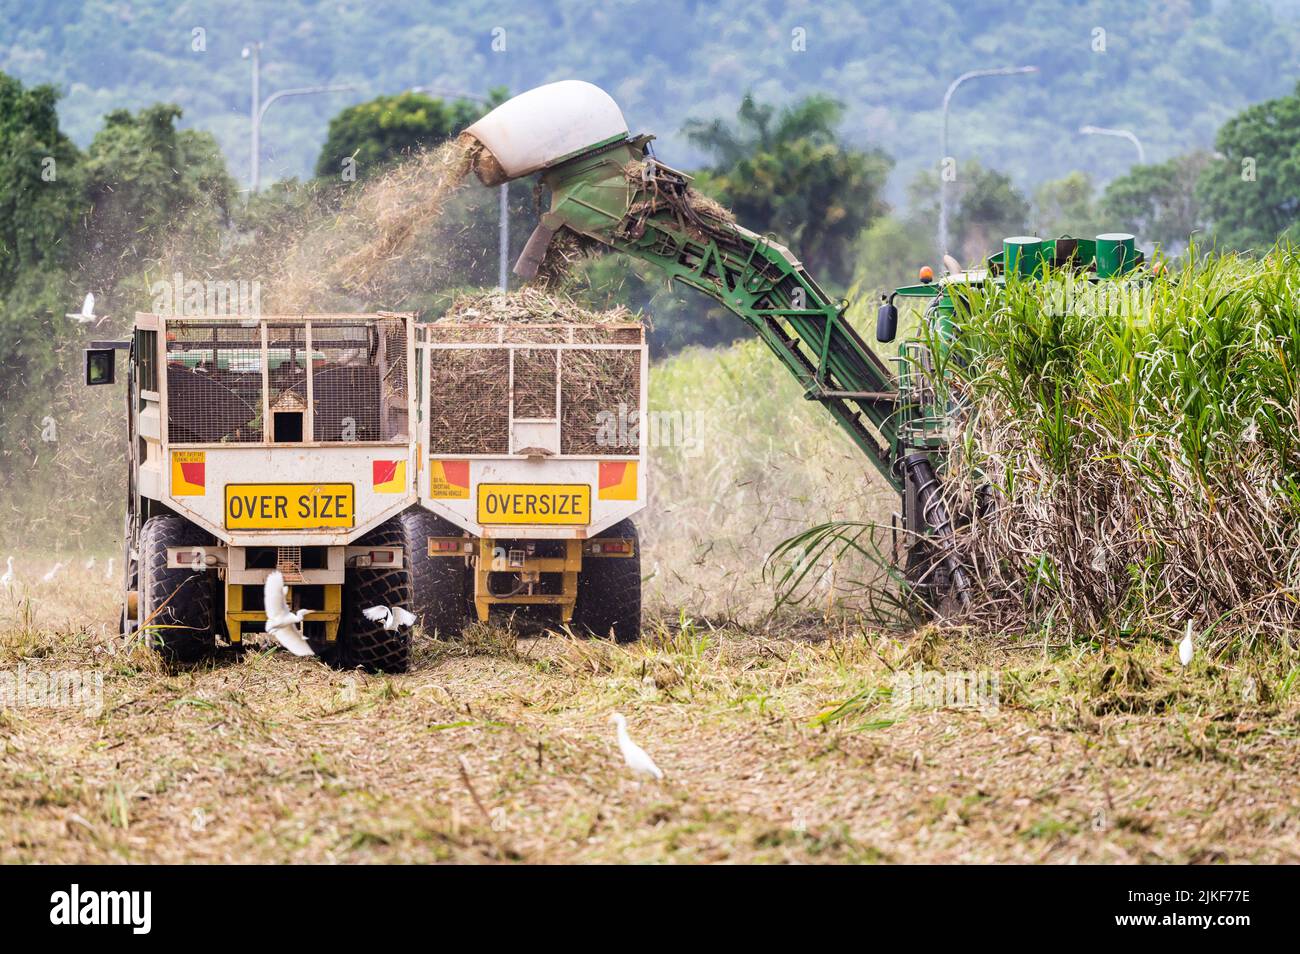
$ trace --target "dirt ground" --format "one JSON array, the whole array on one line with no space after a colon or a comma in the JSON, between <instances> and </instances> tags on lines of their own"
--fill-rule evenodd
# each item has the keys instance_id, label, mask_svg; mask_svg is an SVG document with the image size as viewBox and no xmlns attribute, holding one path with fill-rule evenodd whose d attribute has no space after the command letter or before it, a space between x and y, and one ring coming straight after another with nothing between
<instances>
[{"instance_id":1,"label":"dirt ground","mask_svg":"<svg viewBox=\"0 0 1300 954\"><path fill-rule=\"evenodd\" d=\"M1300 763L1300 690L1295 659L1178 664L1172 643L1150 641L1125 649L1018 642L929 629L905 636L865 632L848 619L799 618L748 631L675 616L656 621L642 643L628 648L558 636L518 639L499 629L477 628L456 645L419 637L415 670L401 677L344 673L269 648L172 674L113 634L110 584L78 569L47 585L32 571L9 593L0 588L0 670L29 688L0 711L0 862L1300 862L1300 817L1295 784ZM609 715L624 712L631 734L667 772L664 782L638 782L622 764ZM33 700L33 674L75 673L103 687L70 706Z\"/></svg>"}]
</instances>

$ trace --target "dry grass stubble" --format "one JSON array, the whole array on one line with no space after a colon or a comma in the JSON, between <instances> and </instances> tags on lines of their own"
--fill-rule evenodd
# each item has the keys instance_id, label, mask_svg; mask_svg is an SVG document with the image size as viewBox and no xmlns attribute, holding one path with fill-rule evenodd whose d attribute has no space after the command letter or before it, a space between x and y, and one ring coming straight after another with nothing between
<instances>
[{"instance_id":1,"label":"dry grass stubble","mask_svg":"<svg viewBox=\"0 0 1300 954\"><path fill-rule=\"evenodd\" d=\"M1294 663L1227 667L1201 660L1181 671L1168 648L1154 643L1112 654L981 640L929 629L903 640L827 627L816 636L710 628L682 620L661 623L642 645L627 648L554 636L518 641L497 629L475 626L462 644L420 640L414 672L397 678L343 673L269 649L172 674L110 634L109 585L69 578L60 586L24 583L33 611L6 597L0 627L0 671L93 669L104 676L103 712L16 706L0 716L0 861L367 862L392 861L1300 861L1300 820L1289 788L1299 763ZM916 666L941 671L991 669L1001 674L1002 704L997 710L899 708L887 699L895 672ZM621 765L607 718L616 709L628 715L632 732L669 774L663 784L638 784ZM865 695L872 699L840 720L818 719L839 704ZM1249 700L1240 689L1249 678L1258 690Z\"/></svg>"}]
</instances>

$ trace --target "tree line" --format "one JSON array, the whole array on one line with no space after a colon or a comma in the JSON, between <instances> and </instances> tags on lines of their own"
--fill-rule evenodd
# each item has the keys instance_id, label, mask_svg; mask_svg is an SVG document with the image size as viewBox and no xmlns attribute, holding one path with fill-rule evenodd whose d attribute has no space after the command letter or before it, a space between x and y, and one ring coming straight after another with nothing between
<instances>
[{"instance_id":1,"label":"tree line","mask_svg":"<svg viewBox=\"0 0 1300 954\"><path fill-rule=\"evenodd\" d=\"M0 180L0 330L7 344L0 356L0 439L31 454L30 427L11 429L58 365L61 346L77 336L63 316L88 288L122 315L130 305L144 307L141 279L183 224L188 236L206 235L216 254L236 256L259 236L295 227L340 202L352 183L377 174L412 151L444 142L508 95L505 89L490 89L480 102L407 92L350 106L333 117L311 181L277 183L258 196L240 195L213 135L179 127L180 109L170 104L110 112L86 150L79 150L60 129L55 91L47 86L28 87L0 72L0 159L10 174ZM893 210L883 196L894 159L881 149L851 147L843 134L844 104L820 94L780 107L746 94L733 118L691 118L681 131L709 160L695 172L698 187L734 210L742 224L786 242L832 293L871 292L911 279L918 264L935 262L939 170L924 170L909 183L907 207ZM1085 174L1071 171L1025 195L1005 173L970 159L960 162L950 187L952 252L966 265L993 251L1003 235L1030 231L1045 235L1124 230L1176 257L1193 241L1222 248L1262 249L1294 229L1300 173L1290 155L1300 136L1300 86L1295 93L1250 107L1221 126L1213 152L1200 151L1133 168L1101 189ZM625 303L650 313L660 355L691 344L716 344L734 338L738 326L707 301L680 296L642 266L603 256L581 266L582 294L593 304ZM467 248L463 273L446 278L448 286L491 285L496 270L494 226L490 212L461 237ZM528 183L511 192L516 252L539 210Z\"/></svg>"}]
</instances>

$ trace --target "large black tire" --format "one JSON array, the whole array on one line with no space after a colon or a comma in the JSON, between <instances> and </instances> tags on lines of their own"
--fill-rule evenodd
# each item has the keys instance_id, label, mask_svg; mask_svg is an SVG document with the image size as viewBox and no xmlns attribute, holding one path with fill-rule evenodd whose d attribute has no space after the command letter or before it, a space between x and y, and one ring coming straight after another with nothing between
<instances>
[{"instance_id":1,"label":"large black tire","mask_svg":"<svg viewBox=\"0 0 1300 954\"><path fill-rule=\"evenodd\" d=\"M469 570L463 557L428 556L428 541L430 537L461 536L460 529L445 519L420 507L415 507L400 515L406 561L409 566L413 593L410 609L418 618L423 629L429 635L451 640L460 636L469 616L466 589Z\"/></svg>"},{"instance_id":2,"label":"large black tire","mask_svg":"<svg viewBox=\"0 0 1300 954\"><path fill-rule=\"evenodd\" d=\"M215 648L214 604L215 588L213 573L206 571L167 568L167 547L210 545L213 538L192 523L174 515L163 515L150 518L141 529L139 548L139 621L148 631L149 644L170 662L196 662Z\"/></svg>"},{"instance_id":3,"label":"large black tire","mask_svg":"<svg viewBox=\"0 0 1300 954\"><path fill-rule=\"evenodd\" d=\"M387 631L380 624L366 619L362 612L366 608L378 605L410 609L412 601L411 570L406 564L400 569L357 568L349 571L344 584L344 618L340 638L342 645L334 661L346 668L359 668L369 672L401 673L409 670L411 654L411 632L410 627ZM405 544L401 518L394 518L366 534L357 543L363 546L401 547Z\"/></svg>"},{"instance_id":4,"label":"large black tire","mask_svg":"<svg viewBox=\"0 0 1300 954\"><path fill-rule=\"evenodd\" d=\"M578 589L572 624L575 632L606 639L612 635L617 643L633 642L640 638L641 622L641 559L638 530L630 519L619 522L596 537L632 539L634 552L631 557L607 557L585 556L578 580Z\"/></svg>"}]
</instances>

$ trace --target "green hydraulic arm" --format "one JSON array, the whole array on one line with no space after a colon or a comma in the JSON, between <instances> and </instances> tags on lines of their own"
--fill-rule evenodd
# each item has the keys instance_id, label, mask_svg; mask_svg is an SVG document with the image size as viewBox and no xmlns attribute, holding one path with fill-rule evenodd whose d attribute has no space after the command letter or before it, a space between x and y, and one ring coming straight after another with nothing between
<instances>
[{"instance_id":1,"label":"green hydraulic arm","mask_svg":"<svg viewBox=\"0 0 1300 954\"><path fill-rule=\"evenodd\" d=\"M846 302L831 300L785 247L733 223L689 188L689 177L662 164L648 153L649 136L620 139L551 165L541 173L552 201L515 267L517 273L531 278L542 263L551 239L562 227L659 267L672 279L705 293L733 312L755 331L801 385L808 399L820 402L893 487L902 493L905 480L898 463L900 396L894 376L845 319Z\"/></svg>"}]
</instances>

